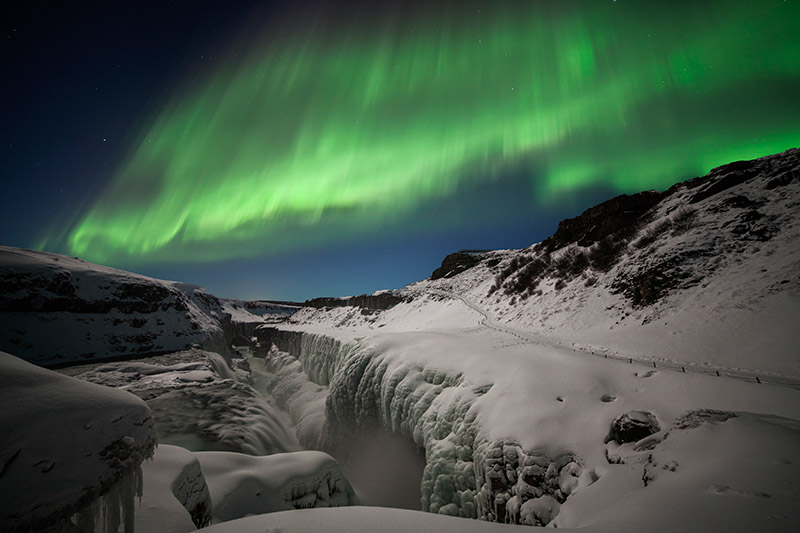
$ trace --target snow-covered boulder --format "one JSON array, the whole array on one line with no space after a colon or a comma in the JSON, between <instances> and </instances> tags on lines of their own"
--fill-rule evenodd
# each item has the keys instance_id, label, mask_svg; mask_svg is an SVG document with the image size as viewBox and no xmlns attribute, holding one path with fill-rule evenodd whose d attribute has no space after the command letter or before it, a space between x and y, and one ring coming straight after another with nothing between
<instances>
[{"instance_id":1,"label":"snow-covered boulder","mask_svg":"<svg viewBox=\"0 0 800 533\"><path fill-rule=\"evenodd\" d=\"M143 479L145 488L137 510L136 531L143 533L158 531L177 533L192 531L210 525L212 517L212 504L208 489L198 460L191 452L178 446L160 445L152 459L142 465Z\"/></svg>"},{"instance_id":2,"label":"snow-covered boulder","mask_svg":"<svg viewBox=\"0 0 800 533\"><path fill-rule=\"evenodd\" d=\"M304 451L259 457L229 452L198 452L194 454L199 460L211 494L215 521L227 521L251 515L294 509L354 505L355 494L336 461L324 452Z\"/></svg>"},{"instance_id":3,"label":"snow-covered boulder","mask_svg":"<svg viewBox=\"0 0 800 533\"><path fill-rule=\"evenodd\" d=\"M198 286L160 280L86 262L79 259L50 253L0 246L0 348L37 364L50 365L116 357L136 357L146 354L176 351L198 345L222 353L228 351L224 328L228 318L219 300Z\"/></svg>"},{"instance_id":4,"label":"snow-covered boulder","mask_svg":"<svg viewBox=\"0 0 800 533\"><path fill-rule=\"evenodd\" d=\"M142 400L129 393L89 383L37 367L9 354L0 352L0 501L0 524L3 531L37 531L69 529L71 523L81 531L92 530L98 517L104 514L106 529L115 531L118 523L124 523L126 533L133 530L134 496L142 490L140 465L144 459L152 455L156 440L153 421L149 410Z\"/></svg>"}]
</instances>

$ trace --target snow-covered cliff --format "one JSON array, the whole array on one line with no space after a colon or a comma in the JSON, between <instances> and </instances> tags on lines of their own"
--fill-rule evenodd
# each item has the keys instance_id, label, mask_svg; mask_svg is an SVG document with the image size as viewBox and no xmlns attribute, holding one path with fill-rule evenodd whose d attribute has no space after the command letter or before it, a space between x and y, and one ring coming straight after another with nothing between
<instances>
[{"instance_id":1,"label":"snow-covered cliff","mask_svg":"<svg viewBox=\"0 0 800 533\"><path fill-rule=\"evenodd\" d=\"M228 349L223 330L224 311L218 300L197 286L154 279L60 255L0 246L0 348L37 364L52 365L118 357L135 357L184 349L197 345L222 353Z\"/></svg>"}]
</instances>

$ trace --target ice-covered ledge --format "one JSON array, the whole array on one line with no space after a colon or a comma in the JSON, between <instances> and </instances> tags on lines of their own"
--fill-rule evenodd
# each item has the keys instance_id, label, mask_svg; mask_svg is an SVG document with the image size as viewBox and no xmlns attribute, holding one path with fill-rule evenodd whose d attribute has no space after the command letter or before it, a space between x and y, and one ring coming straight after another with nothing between
<instances>
[{"instance_id":1,"label":"ice-covered ledge","mask_svg":"<svg viewBox=\"0 0 800 533\"><path fill-rule=\"evenodd\" d=\"M273 351L266 357L266 367L278 377L272 395L288 410L298 425L301 440L331 439L336 429L329 424L352 428L376 423L412 439L426 450L422 508L430 511L491 520L542 524L564 514L559 525L575 525L604 491L618 481L622 467L608 463L604 441L613 420L626 411L653 412L664 425L696 408L724 406L732 410L768 413L798 419L795 389L786 388L758 389L759 385L738 380L649 369L622 361L593 357L568 348L526 343L508 334L472 326L446 331L385 331L392 327L355 331L329 324L302 331L302 323L275 330L261 329L259 335L262 349L272 344L292 353ZM634 472L632 485L620 482L630 492L642 489L641 472ZM691 453L706 454L709 449L699 447ZM715 472L707 481L714 484Z\"/></svg>"},{"instance_id":2,"label":"ice-covered ledge","mask_svg":"<svg viewBox=\"0 0 800 533\"><path fill-rule=\"evenodd\" d=\"M549 453L531 448L513 435L500 437L480 426L474 404L492 389L491 381L472 382L455 369L434 360L409 362L391 355L392 347L399 348L412 339L394 339L389 346L379 341L346 341L315 333L264 328L257 335L262 345L273 345L286 351L271 350L265 357L266 368L277 377L271 394L292 415L302 442L311 447L334 447L357 431L380 427L404 435L425 450L426 464L423 474L421 509L431 512L500 522L545 525L551 521L573 489L594 479L590 470L584 471L581 460L567 449L556 449ZM426 337L431 356L450 345L448 338Z\"/></svg>"},{"instance_id":3,"label":"ice-covered ledge","mask_svg":"<svg viewBox=\"0 0 800 533\"><path fill-rule=\"evenodd\" d=\"M140 463L153 454L156 438L153 420L145 402L130 393L89 383L40 368L6 353L0 352L0 472L0 521L3 531L71 530L70 522L80 530L117 531L118 524L124 524L124 532L133 531L134 498L142 490Z\"/></svg>"}]
</instances>

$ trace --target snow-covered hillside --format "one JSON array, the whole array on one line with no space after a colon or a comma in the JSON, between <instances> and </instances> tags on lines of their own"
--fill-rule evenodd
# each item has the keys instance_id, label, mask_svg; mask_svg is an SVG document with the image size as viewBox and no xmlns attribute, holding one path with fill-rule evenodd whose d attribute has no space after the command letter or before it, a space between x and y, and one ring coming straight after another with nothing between
<instances>
[{"instance_id":1,"label":"snow-covered hillside","mask_svg":"<svg viewBox=\"0 0 800 533\"><path fill-rule=\"evenodd\" d=\"M641 360L681 369L765 376L777 381L800 382L800 271L800 148L751 161L732 163L713 170L706 176L680 183L662 193L654 191L612 199L560 224L555 235L526 249L458 253L448 257L433 277L408 286L402 293L419 314L437 323L444 315L440 299L462 300L485 318L482 322L518 331L528 340L572 347L591 353ZM354 307L303 310L291 318L295 322L312 325L325 324L378 331L386 327L403 330L396 322L408 323L407 313L368 313Z\"/></svg>"}]
</instances>

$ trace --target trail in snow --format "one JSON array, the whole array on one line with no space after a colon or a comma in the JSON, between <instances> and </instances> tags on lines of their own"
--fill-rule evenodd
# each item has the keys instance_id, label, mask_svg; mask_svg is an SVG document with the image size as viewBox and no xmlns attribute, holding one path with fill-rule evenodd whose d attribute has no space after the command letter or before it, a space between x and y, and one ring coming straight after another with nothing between
<instances>
[{"instance_id":1,"label":"trail in snow","mask_svg":"<svg viewBox=\"0 0 800 533\"><path fill-rule=\"evenodd\" d=\"M631 355L584 349L579 346L560 343L553 339L546 338L531 332L521 331L498 323L486 310L462 296L442 289L427 289L431 293L458 300L483 317L479 323L486 328L513 336L519 339L524 343L570 349L575 352L607 359L613 359L650 366L659 369L665 369L681 373L692 372L731 378L752 382L775 385L789 386L800 390L800 380L794 377L760 372L756 370L747 370L733 369L707 363L700 366L694 363L663 359L657 361Z\"/></svg>"}]
</instances>

